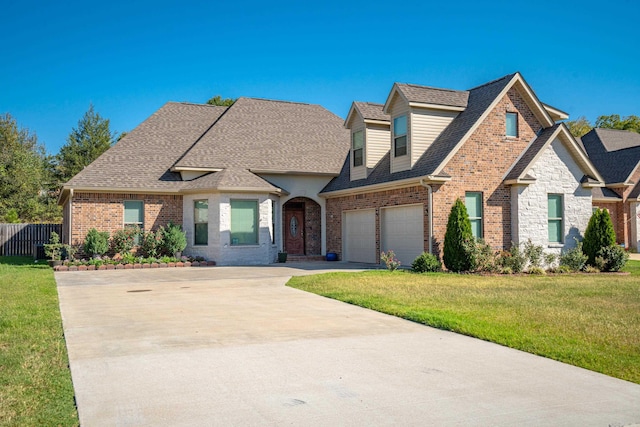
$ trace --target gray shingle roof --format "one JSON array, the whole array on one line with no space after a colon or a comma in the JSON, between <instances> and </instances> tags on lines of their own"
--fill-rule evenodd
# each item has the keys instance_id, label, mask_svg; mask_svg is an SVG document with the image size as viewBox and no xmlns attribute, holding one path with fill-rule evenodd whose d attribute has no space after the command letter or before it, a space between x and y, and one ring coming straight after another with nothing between
<instances>
[{"instance_id":1,"label":"gray shingle roof","mask_svg":"<svg viewBox=\"0 0 640 427\"><path fill-rule=\"evenodd\" d=\"M468 102L469 91L461 91L409 84L401 83L396 83L398 89L409 102L413 102L420 103L459 107L466 107Z\"/></svg>"},{"instance_id":2,"label":"gray shingle roof","mask_svg":"<svg viewBox=\"0 0 640 427\"><path fill-rule=\"evenodd\" d=\"M581 141L587 153L595 166L604 178L606 184L620 183L626 181L639 164L640 160L640 134L628 131L595 128L588 133L581 137Z\"/></svg>"},{"instance_id":3,"label":"gray shingle roof","mask_svg":"<svg viewBox=\"0 0 640 427\"><path fill-rule=\"evenodd\" d=\"M185 183L183 190L188 191L219 189L246 188L259 189L266 191L276 191L278 188L256 175L244 169L235 168L232 168L208 174L191 181Z\"/></svg>"},{"instance_id":4,"label":"gray shingle roof","mask_svg":"<svg viewBox=\"0 0 640 427\"><path fill-rule=\"evenodd\" d=\"M159 190L175 191L184 186L179 173L169 172L172 166L209 128L224 112L228 107L169 102L162 107L64 185L68 188L147 188L151 190Z\"/></svg>"},{"instance_id":5,"label":"gray shingle roof","mask_svg":"<svg viewBox=\"0 0 640 427\"><path fill-rule=\"evenodd\" d=\"M349 149L350 139L349 131L344 128L342 119L320 106L315 105L247 98L239 98L208 132L177 162L176 167L240 168L263 171L281 171L328 174L337 174Z\"/></svg>"},{"instance_id":6,"label":"gray shingle roof","mask_svg":"<svg viewBox=\"0 0 640 427\"><path fill-rule=\"evenodd\" d=\"M337 174L349 149L349 131L343 128L342 119L322 107L315 105L245 98L240 98L230 107L225 107L171 102L166 104L66 184L64 188L103 189L143 189L151 191L190 191L220 188L259 188L274 192L277 188L249 171L254 170L330 174ZM191 181L182 181L180 173L171 171L174 166L198 168L221 168L222 172L212 173Z\"/></svg>"},{"instance_id":7,"label":"gray shingle roof","mask_svg":"<svg viewBox=\"0 0 640 427\"><path fill-rule=\"evenodd\" d=\"M612 202L617 201L622 201L622 197L621 197L611 189L604 187L592 187L592 197L597 200L606 199L611 199Z\"/></svg>"},{"instance_id":8,"label":"gray shingle roof","mask_svg":"<svg viewBox=\"0 0 640 427\"><path fill-rule=\"evenodd\" d=\"M412 169L395 173L390 173L390 160L389 153L375 166L367 178L354 181L350 181L349 158L344 163L340 175L332 180L321 192L329 192L380 184L404 179L421 177L433 174L443 162L447 156L456 146L473 126L512 79L516 75L514 73L472 89L468 91L468 99L467 108L458 115L444 130L420 158Z\"/></svg>"},{"instance_id":9,"label":"gray shingle roof","mask_svg":"<svg viewBox=\"0 0 640 427\"><path fill-rule=\"evenodd\" d=\"M552 127L548 128L541 132L516 163L506 177L505 180L514 180L519 178L525 171L539 152L544 147L555 132L562 124L557 124Z\"/></svg>"},{"instance_id":10,"label":"gray shingle roof","mask_svg":"<svg viewBox=\"0 0 640 427\"><path fill-rule=\"evenodd\" d=\"M363 102L355 101L354 104L356 108L359 112L363 119L367 119L381 121L390 121L390 116L384 113L383 110L384 105L377 103Z\"/></svg>"}]
</instances>

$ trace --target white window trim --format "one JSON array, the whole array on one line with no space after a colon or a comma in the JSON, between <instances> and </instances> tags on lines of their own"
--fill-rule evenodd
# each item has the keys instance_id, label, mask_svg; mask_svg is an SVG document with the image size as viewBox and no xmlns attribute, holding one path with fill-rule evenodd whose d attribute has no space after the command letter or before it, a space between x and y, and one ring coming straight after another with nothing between
<instances>
[{"instance_id":1,"label":"white window trim","mask_svg":"<svg viewBox=\"0 0 640 427\"><path fill-rule=\"evenodd\" d=\"M392 146L393 153L393 157L396 158L405 156L409 154L408 127L409 129L408 117L407 113L394 118L393 121L394 126L393 133L393 148ZM405 118L405 123L406 129L405 133L401 134L396 134L395 124L396 120L397 120L403 117ZM405 136L405 153L400 155L396 155L396 143L397 139Z\"/></svg>"},{"instance_id":2,"label":"white window trim","mask_svg":"<svg viewBox=\"0 0 640 427\"><path fill-rule=\"evenodd\" d=\"M518 138L519 136L519 112L507 111L505 113L505 134L507 138ZM511 115L515 116L515 135L509 135L507 132L507 127L508 117Z\"/></svg>"},{"instance_id":3,"label":"white window trim","mask_svg":"<svg viewBox=\"0 0 640 427\"><path fill-rule=\"evenodd\" d=\"M193 199L194 215L194 226L193 245L195 246L202 247L207 246L209 245L208 232L207 233L207 242L206 244L196 243L196 224L207 224L207 228L209 223L208 217L209 213L209 211L208 204L208 199L195 199L194 201ZM198 221L198 217L196 214L196 203L199 202L204 202L202 201L207 201L207 220L206 222L202 221Z\"/></svg>"},{"instance_id":4,"label":"white window trim","mask_svg":"<svg viewBox=\"0 0 640 427\"><path fill-rule=\"evenodd\" d=\"M564 195L556 193L548 193L547 198L547 238L549 239L549 243L550 247L557 246L559 245L563 247L565 243L564 238L564 216L565 212ZM559 196L561 205L561 211L562 217L550 217L548 211L549 196ZM549 223L552 221L560 221L560 226L561 234L560 241L551 241L549 238Z\"/></svg>"}]
</instances>

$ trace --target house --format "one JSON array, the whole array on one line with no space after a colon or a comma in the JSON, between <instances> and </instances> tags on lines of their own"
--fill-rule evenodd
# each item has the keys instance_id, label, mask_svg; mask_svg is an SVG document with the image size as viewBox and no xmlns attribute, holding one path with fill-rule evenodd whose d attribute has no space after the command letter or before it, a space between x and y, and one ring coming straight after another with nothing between
<instances>
[{"instance_id":1,"label":"house","mask_svg":"<svg viewBox=\"0 0 640 427\"><path fill-rule=\"evenodd\" d=\"M183 225L188 243L185 253L214 260L219 264L268 264L276 260L278 249L284 249L293 254L320 255L325 253L325 200L318 196L323 187L339 173L349 145L349 132L343 128L343 120L320 106L240 97L231 107L169 102L165 105L63 186L60 202L63 206L63 240L80 245L91 227L112 232L134 224L145 230L154 230L170 221Z\"/></svg>"},{"instance_id":2,"label":"house","mask_svg":"<svg viewBox=\"0 0 640 427\"><path fill-rule=\"evenodd\" d=\"M405 266L423 251L441 254L449 209L457 197L466 202L474 234L498 249L531 240L553 252L572 247L585 228L591 213L593 189L605 185L601 175L561 121L569 117L564 112L542 103L518 72L469 90L453 90L398 83L394 84L385 103L353 102L345 122L318 105L240 98L230 107L168 103L65 185L59 202L64 206L64 239L78 245L92 226L110 232L133 224L150 231L170 221L182 224L189 244L185 252L228 264L262 264L274 262L279 249L291 254L320 255L335 251L345 261L379 263L379 253L392 248Z\"/></svg>"},{"instance_id":3,"label":"house","mask_svg":"<svg viewBox=\"0 0 640 427\"><path fill-rule=\"evenodd\" d=\"M593 196L593 206L607 209L610 213L615 230L618 243L628 248L638 249L640 244L640 134L630 131L595 128L581 138L580 141L589 157L600 172L605 182L605 187L594 189Z\"/></svg>"},{"instance_id":4,"label":"house","mask_svg":"<svg viewBox=\"0 0 640 427\"><path fill-rule=\"evenodd\" d=\"M348 261L379 262L380 251L393 250L403 264L408 265L422 250L441 254L448 216L452 205L457 198L464 200L468 209L474 235L483 239L493 247L506 249L529 240L556 254L575 245L574 238L583 234L591 214L592 188L604 185L601 176L561 120L568 118L567 114L540 101L521 75L515 73L466 91L461 91L395 83L384 105L354 102L345 123L351 134L352 146L340 174L320 192L326 200L328 230L326 247Z\"/></svg>"}]
</instances>

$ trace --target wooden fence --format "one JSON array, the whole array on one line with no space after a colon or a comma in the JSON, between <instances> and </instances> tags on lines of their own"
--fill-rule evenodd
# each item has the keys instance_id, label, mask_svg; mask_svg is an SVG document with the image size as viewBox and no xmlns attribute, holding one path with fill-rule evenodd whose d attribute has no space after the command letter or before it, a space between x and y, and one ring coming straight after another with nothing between
<instances>
[{"instance_id":1,"label":"wooden fence","mask_svg":"<svg viewBox=\"0 0 640 427\"><path fill-rule=\"evenodd\" d=\"M60 236L62 227L61 224L0 224L0 256L37 256L36 249L38 245L42 245L48 243L52 232L56 231Z\"/></svg>"}]
</instances>

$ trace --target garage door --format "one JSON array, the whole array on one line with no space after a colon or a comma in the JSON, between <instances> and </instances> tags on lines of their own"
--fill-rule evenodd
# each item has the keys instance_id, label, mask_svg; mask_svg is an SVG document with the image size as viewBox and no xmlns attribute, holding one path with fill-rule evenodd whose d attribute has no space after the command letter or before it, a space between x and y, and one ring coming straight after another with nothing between
<instances>
[{"instance_id":1,"label":"garage door","mask_svg":"<svg viewBox=\"0 0 640 427\"><path fill-rule=\"evenodd\" d=\"M411 206L391 207L381 209L381 246L382 251L393 250L396 256L403 266L410 266L414 259L424 251L424 222L423 205L409 205Z\"/></svg>"},{"instance_id":2,"label":"garage door","mask_svg":"<svg viewBox=\"0 0 640 427\"><path fill-rule=\"evenodd\" d=\"M359 210L353 211L345 212L344 225L345 247L345 253L344 260L353 262L376 263L375 219L375 210Z\"/></svg>"}]
</instances>

